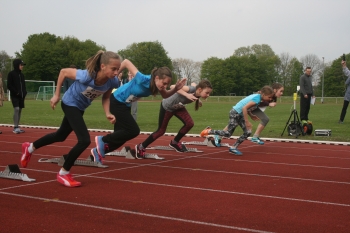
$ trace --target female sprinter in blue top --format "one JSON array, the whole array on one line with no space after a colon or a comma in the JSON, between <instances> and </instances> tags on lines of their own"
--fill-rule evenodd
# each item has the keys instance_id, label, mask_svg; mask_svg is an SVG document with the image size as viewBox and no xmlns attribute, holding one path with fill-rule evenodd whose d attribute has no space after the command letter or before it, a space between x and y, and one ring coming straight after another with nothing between
<instances>
[{"instance_id":1,"label":"female sprinter in blue top","mask_svg":"<svg viewBox=\"0 0 350 233\"><path fill-rule=\"evenodd\" d=\"M21 163L22 167L26 167L34 150L47 145L57 142L63 142L73 130L76 135L78 140L77 144L73 147L65 157L65 161L62 168L57 175L57 181L68 187L73 187L80 186L81 182L74 180L70 172L70 170L76 160L80 155L90 144L90 136L86 125L83 118L84 111L91 103L94 99L102 95L102 104L107 118L111 123L115 123L115 117L109 112L109 99L112 89L119 87L119 81L117 77L118 71L121 65L121 59L118 54L109 51L105 52L101 50L95 55L89 58L86 62L86 70L78 70L74 68L65 68L60 71L57 82L57 88L55 94L51 99L50 103L53 110L59 101L62 84L65 78L76 80L65 93L61 101L61 105L64 115L60 128L56 132L46 135L32 143L26 142L22 144L22 154Z\"/></svg>"}]
</instances>

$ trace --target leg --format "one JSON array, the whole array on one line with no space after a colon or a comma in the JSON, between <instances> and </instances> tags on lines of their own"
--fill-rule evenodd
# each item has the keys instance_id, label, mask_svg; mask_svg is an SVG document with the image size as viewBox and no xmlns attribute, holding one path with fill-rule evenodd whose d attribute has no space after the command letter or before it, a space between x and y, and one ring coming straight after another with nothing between
<instances>
[{"instance_id":1,"label":"leg","mask_svg":"<svg viewBox=\"0 0 350 233\"><path fill-rule=\"evenodd\" d=\"M178 133L175 137L170 143L169 146L173 148L178 152L182 153L183 152L187 152L188 150L184 144L180 143L181 139L189 132L194 125L193 119L191 117L186 108L180 108L174 112L175 116L184 124L181 128Z\"/></svg>"},{"instance_id":2,"label":"leg","mask_svg":"<svg viewBox=\"0 0 350 233\"><path fill-rule=\"evenodd\" d=\"M349 101L345 100L344 99L343 106L340 117L339 123L342 123L344 120L347 110L349 103Z\"/></svg>"}]
</instances>

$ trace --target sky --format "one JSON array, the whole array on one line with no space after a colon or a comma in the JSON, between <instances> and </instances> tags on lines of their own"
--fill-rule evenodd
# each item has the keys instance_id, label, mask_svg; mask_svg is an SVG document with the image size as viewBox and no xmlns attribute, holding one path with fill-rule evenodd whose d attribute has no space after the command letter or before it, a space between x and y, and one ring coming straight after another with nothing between
<instances>
[{"instance_id":1,"label":"sky","mask_svg":"<svg viewBox=\"0 0 350 233\"><path fill-rule=\"evenodd\" d=\"M77 38L81 41L91 40L111 51L118 51L135 42L157 41L161 43L171 59L180 58L190 59L194 61L203 61L211 57L215 57L223 59L230 57L236 49L257 44L268 44L276 54L287 53L299 59L303 56L313 54L328 62L338 58L344 53L350 53L350 30L349 26L350 10L350 0L344 0L97 0L15 0L0 0L0 51L4 50L9 56L15 56L15 51L20 52L29 35L47 32L62 37L68 36Z\"/></svg>"}]
</instances>

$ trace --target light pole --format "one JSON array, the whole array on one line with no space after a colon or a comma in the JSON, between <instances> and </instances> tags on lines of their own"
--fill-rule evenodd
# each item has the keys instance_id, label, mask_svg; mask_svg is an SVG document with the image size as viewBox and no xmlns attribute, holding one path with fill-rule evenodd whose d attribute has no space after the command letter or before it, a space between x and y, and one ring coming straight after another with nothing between
<instances>
[{"instance_id":1,"label":"light pole","mask_svg":"<svg viewBox=\"0 0 350 233\"><path fill-rule=\"evenodd\" d=\"M324 63L324 57L322 57L323 59L323 72L322 87L322 94L321 103L323 103L324 91L324 74L325 70Z\"/></svg>"}]
</instances>

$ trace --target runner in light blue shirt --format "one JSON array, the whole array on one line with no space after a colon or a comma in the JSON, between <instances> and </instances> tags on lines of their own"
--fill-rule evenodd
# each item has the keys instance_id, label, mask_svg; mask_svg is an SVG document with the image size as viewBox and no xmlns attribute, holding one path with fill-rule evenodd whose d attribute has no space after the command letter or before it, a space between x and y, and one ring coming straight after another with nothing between
<instances>
[{"instance_id":1,"label":"runner in light blue shirt","mask_svg":"<svg viewBox=\"0 0 350 233\"><path fill-rule=\"evenodd\" d=\"M79 70L72 68L66 68L61 70L58 78L56 91L50 102L52 108L55 109L56 105L59 101L62 84L65 78L76 80L64 95L61 104L64 115L60 128L55 132L44 136L32 143L26 142L22 144L22 154L21 163L23 167L26 167L34 150L47 145L57 142L63 142L73 130L77 137L77 144L65 156L65 161L57 176L57 181L68 187L76 187L81 185L81 183L73 179L70 170L79 156L90 144L90 136L87 127L83 118L84 111L91 103L94 99L102 95L102 104L107 118L111 123L115 123L115 117L110 113L109 106L110 104L109 99L112 89L119 87L119 79L115 78L121 65L121 59L118 54L109 51L105 52L101 50L95 55L89 58L86 62L86 70ZM101 160L98 157L93 159L97 162Z\"/></svg>"},{"instance_id":2,"label":"runner in light blue shirt","mask_svg":"<svg viewBox=\"0 0 350 233\"><path fill-rule=\"evenodd\" d=\"M106 153L116 150L126 142L138 136L140 132L140 129L135 120L131 114L131 103L138 100L141 97L146 97L150 95L156 95L159 93L163 98L167 98L174 94L183 87L186 82L186 79L178 80L174 88L167 91L167 87L171 84L172 74L171 70L166 67L157 68L153 69L150 75L142 74L129 60L125 59L122 63L120 67L119 73L123 71L126 68L134 77L131 81L125 84L116 90L110 98L110 111L116 117L116 122L114 125L114 132L105 136L95 136L96 150L94 149L100 156L104 157ZM136 158L138 153L136 150Z\"/></svg>"}]
</instances>

